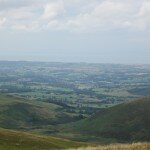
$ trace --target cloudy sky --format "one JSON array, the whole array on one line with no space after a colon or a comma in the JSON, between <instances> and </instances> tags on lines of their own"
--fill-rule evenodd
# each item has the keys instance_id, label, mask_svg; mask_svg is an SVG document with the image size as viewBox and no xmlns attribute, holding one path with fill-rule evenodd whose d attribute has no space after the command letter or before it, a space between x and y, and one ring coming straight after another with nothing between
<instances>
[{"instance_id":1,"label":"cloudy sky","mask_svg":"<svg viewBox=\"0 0 150 150\"><path fill-rule=\"evenodd\" d=\"M47 61L80 62L112 63L150 63L150 0L0 0L0 60L24 60Z\"/></svg>"}]
</instances>

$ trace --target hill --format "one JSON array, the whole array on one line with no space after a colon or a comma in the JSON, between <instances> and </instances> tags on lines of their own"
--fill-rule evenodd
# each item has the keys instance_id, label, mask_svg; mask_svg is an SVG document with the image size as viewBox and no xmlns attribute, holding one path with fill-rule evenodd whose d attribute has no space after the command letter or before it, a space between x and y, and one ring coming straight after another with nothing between
<instances>
[{"instance_id":1,"label":"hill","mask_svg":"<svg viewBox=\"0 0 150 150\"><path fill-rule=\"evenodd\" d=\"M118 144L103 146L99 146L91 147L95 145L93 145L87 144L79 142L75 142L68 140L57 138L52 137L48 136L43 136L29 133L21 132L10 130L8 130L0 128L0 150L38 150L36 149L45 150L67 149L74 150L124 150L122 149L129 150L149 150L150 146L150 143L143 143L125 144Z\"/></svg>"},{"instance_id":2,"label":"hill","mask_svg":"<svg viewBox=\"0 0 150 150\"><path fill-rule=\"evenodd\" d=\"M43 136L32 134L21 132L9 130L4 129L0 129L0 150L35 150L39 149L40 150L48 150L59 149L63 149L82 147L86 145L86 144L62 139L50 137L48 136Z\"/></svg>"},{"instance_id":3,"label":"hill","mask_svg":"<svg viewBox=\"0 0 150 150\"><path fill-rule=\"evenodd\" d=\"M121 104L118 105L104 110L95 114L89 118L83 120L76 123L74 123L68 126L66 130L71 130L68 132L72 132L75 135L79 136L79 138L83 139L84 137L86 141L89 140L95 140L107 142L123 142L144 141L150 141L150 97L146 97L148 98L145 98L129 102Z\"/></svg>"},{"instance_id":4,"label":"hill","mask_svg":"<svg viewBox=\"0 0 150 150\"><path fill-rule=\"evenodd\" d=\"M50 132L48 133L55 132L55 131L56 130L51 128L54 127L59 124L70 122L74 121L78 119L78 118L79 117L74 114L64 112L62 107L54 104L41 102L36 101L32 100L27 100L22 98L9 95L0 94L0 128L15 129L34 130L40 129L44 128L44 129L48 128L49 129L43 132Z\"/></svg>"},{"instance_id":5,"label":"hill","mask_svg":"<svg viewBox=\"0 0 150 150\"><path fill-rule=\"evenodd\" d=\"M50 134L55 136L64 137L80 141L86 141L102 143L110 143L127 142L150 141L150 97L145 98L125 103L114 106L110 108L104 109L88 118L83 120L77 121L77 115L65 112L62 107L54 104L42 102L31 100L27 100L22 98L9 95L0 94L0 128L14 129L41 133L46 134Z\"/></svg>"}]
</instances>

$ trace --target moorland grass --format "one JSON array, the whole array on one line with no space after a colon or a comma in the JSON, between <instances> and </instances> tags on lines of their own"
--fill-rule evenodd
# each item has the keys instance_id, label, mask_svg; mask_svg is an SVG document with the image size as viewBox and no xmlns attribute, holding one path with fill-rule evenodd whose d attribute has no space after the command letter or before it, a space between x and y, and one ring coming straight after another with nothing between
<instances>
[{"instance_id":1,"label":"moorland grass","mask_svg":"<svg viewBox=\"0 0 150 150\"><path fill-rule=\"evenodd\" d=\"M104 146L90 147L84 147L80 148L70 149L71 150L150 150L150 143L135 143L131 144L117 144Z\"/></svg>"},{"instance_id":2,"label":"moorland grass","mask_svg":"<svg viewBox=\"0 0 150 150\"><path fill-rule=\"evenodd\" d=\"M56 138L48 136L44 136L35 134L28 133L15 131L13 130L0 129L0 150L47 150L64 149L82 147L87 145L87 144L79 142L76 142L64 139Z\"/></svg>"}]
</instances>

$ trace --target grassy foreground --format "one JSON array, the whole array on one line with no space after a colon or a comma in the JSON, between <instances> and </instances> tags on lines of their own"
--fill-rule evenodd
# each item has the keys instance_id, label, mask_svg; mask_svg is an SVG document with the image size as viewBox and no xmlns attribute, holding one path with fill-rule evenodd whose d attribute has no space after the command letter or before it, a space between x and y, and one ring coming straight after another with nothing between
<instances>
[{"instance_id":1,"label":"grassy foreground","mask_svg":"<svg viewBox=\"0 0 150 150\"><path fill-rule=\"evenodd\" d=\"M150 150L150 143L134 143L132 144L119 144L106 146L92 147L83 148L71 149L69 150Z\"/></svg>"},{"instance_id":2,"label":"grassy foreground","mask_svg":"<svg viewBox=\"0 0 150 150\"><path fill-rule=\"evenodd\" d=\"M50 150L61 149L65 149L81 147L86 146L86 144L78 142L74 142L69 140L61 139L48 136L42 136L28 133L15 131L3 129L0 129L0 150Z\"/></svg>"}]
</instances>

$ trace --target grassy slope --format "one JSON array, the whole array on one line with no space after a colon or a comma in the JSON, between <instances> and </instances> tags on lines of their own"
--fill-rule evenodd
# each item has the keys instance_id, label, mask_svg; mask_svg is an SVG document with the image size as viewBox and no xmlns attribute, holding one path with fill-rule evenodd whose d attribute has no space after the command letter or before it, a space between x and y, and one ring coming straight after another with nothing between
<instances>
[{"instance_id":1,"label":"grassy slope","mask_svg":"<svg viewBox=\"0 0 150 150\"><path fill-rule=\"evenodd\" d=\"M98 113L87 119L67 125L69 126L59 127L61 128L55 128L55 125L65 122L72 120L72 116L63 112L60 106L51 104L34 101L29 101L19 98L6 95L0 94L0 127L4 128L17 129L25 129L33 131L37 131L42 130L41 133L50 133L56 130L59 132L56 135L73 139L87 141L87 140L92 141L100 141L105 143L116 142L144 141L150 141L150 134L149 136L150 130L150 97L146 98L127 103L116 106L109 108L102 112Z\"/></svg>"},{"instance_id":2,"label":"grassy slope","mask_svg":"<svg viewBox=\"0 0 150 150\"><path fill-rule=\"evenodd\" d=\"M134 143L132 144L118 144L105 146L91 147L84 148L74 149L69 149L72 150L149 150L150 148L150 143Z\"/></svg>"},{"instance_id":3,"label":"grassy slope","mask_svg":"<svg viewBox=\"0 0 150 150\"><path fill-rule=\"evenodd\" d=\"M70 122L74 120L73 114L70 114L63 112L63 109L60 109L61 107L57 105L48 103L33 101L26 100L21 98L8 95L0 94L0 127L4 128L15 129L36 129L44 127L51 125L55 125L66 122Z\"/></svg>"},{"instance_id":4,"label":"grassy slope","mask_svg":"<svg viewBox=\"0 0 150 150\"><path fill-rule=\"evenodd\" d=\"M8 130L4 129L0 129L0 150L35 150L46 150L59 149L63 149L79 147L85 146L87 144L76 142L75 142L67 140L59 139L60 138L55 138L47 136L40 136L38 135L21 132Z\"/></svg>"},{"instance_id":5,"label":"grassy slope","mask_svg":"<svg viewBox=\"0 0 150 150\"><path fill-rule=\"evenodd\" d=\"M109 142L121 142L142 141L150 141L150 97L146 98L145 98L126 103L115 106L111 108L109 108L102 112L100 112L94 115L90 118L72 124L67 127L75 133L73 134L80 135L86 137L90 140L94 137L94 139L99 138L99 140L106 140Z\"/></svg>"},{"instance_id":6,"label":"grassy slope","mask_svg":"<svg viewBox=\"0 0 150 150\"><path fill-rule=\"evenodd\" d=\"M41 136L33 134L15 131L3 129L0 129L0 150L41 150L54 150L58 149L83 150L136 150L149 150L150 148L150 143L144 143L126 144L118 144L105 146L91 147L87 144L79 142L75 142L67 140L56 138L55 138L48 136ZM76 149L71 149L74 148Z\"/></svg>"}]
</instances>

